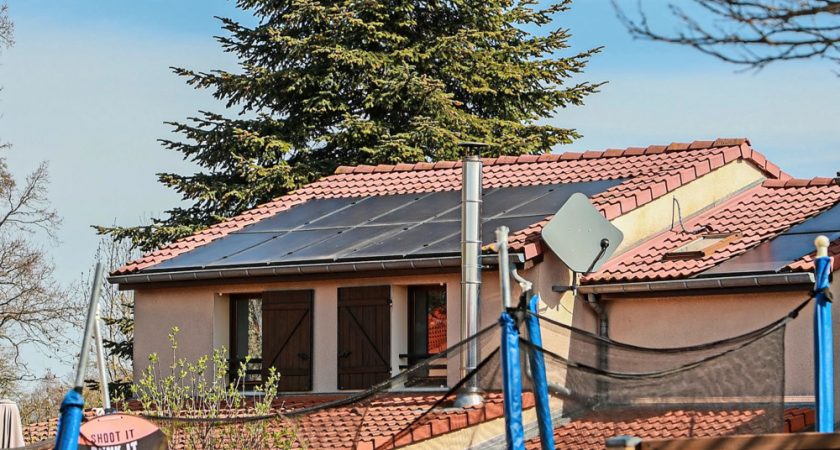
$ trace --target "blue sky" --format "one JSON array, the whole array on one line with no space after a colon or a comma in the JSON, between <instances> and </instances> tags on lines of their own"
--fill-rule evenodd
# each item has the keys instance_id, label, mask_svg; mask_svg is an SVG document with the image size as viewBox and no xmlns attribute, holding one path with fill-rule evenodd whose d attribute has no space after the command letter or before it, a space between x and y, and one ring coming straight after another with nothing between
<instances>
[{"instance_id":1,"label":"blue sky","mask_svg":"<svg viewBox=\"0 0 840 450\"><path fill-rule=\"evenodd\" d=\"M51 199L65 221L59 233L60 243L43 242L55 262L60 282L74 282L90 266L97 241L90 224L136 224L179 202L178 196L156 183L156 171L189 172L193 166L158 145L156 139L170 135L165 120L181 120L201 109L222 112L222 106L207 93L189 88L168 70L170 65L198 69L236 69L236 61L222 52L211 36L222 32L214 15L253 20L227 0L106 0L8 0L16 29L16 46L0 54L0 138L15 145L7 154L12 170L20 177L43 160L51 162ZM578 129L585 137L578 142L555 151L616 148L720 137L750 137L753 146L789 172L799 177L832 176L840 167L840 82L831 63L818 60L770 67L758 73L737 73L735 68L688 49L632 39L618 22L608 0L577 0L570 13L560 15L556 23L572 30L572 52L604 45L581 80L610 82L584 106L560 111L547 122ZM649 1L654 17L669 27L667 15L657 12L665 2ZM43 357L31 356L36 368L46 366Z\"/></svg>"}]
</instances>

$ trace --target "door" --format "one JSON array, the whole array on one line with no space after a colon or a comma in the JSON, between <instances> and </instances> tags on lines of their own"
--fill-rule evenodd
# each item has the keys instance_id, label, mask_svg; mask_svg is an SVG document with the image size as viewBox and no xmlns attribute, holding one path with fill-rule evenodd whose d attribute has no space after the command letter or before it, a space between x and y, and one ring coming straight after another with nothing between
<instances>
[{"instance_id":1,"label":"door","mask_svg":"<svg viewBox=\"0 0 840 450\"><path fill-rule=\"evenodd\" d=\"M278 389L282 391L308 391L312 389L312 305L313 293L311 290L277 291L262 293L263 336L262 343L263 380L267 379L269 367L275 367L280 375Z\"/></svg>"},{"instance_id":2,"label":"door","mask_svg":"<svg viewBox=\"0 0 840 450\"><path fill-rule=\"evenodd\" d=\"M366 287L357 287L339 288L338 295L338 389L365 389L377 383L389 379L391 372L390 337L390 315L391 303L389 286L370 286Z\"/></svg>"}]
</instances>

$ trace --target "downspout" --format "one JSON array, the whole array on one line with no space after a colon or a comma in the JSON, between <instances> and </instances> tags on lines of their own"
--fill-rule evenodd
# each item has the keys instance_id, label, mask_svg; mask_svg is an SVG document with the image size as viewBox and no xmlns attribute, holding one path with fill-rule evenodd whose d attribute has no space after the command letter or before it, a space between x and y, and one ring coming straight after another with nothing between
<instances>
[{"instance_id":1,"label":"downspout","mask_svg":"<svg viewBox=\"0 0 840 450\"><path fill-rule=\"evenodd\" d=\"M599 294L590 293L585 295L587 303L596 315L598 326L597 333L599 337L609 338L609 322L607 314Z\"/></svg>"},{"instance_id":2,"label":"downspout","mask_svg":"<svg viewBox=\"0 0 840 450\"><path fill-rule=\"evenodd\" d=\"M597 335L602 338L609 339L609 319L604 305L601 299L600 295L591 293L586 295L586 303L596 315L597 323ZM608 347L606 342L599 341L597 347L597 353L598 369L605 371L609 369L609 362ZM609 387L608 382L604 380L598 380L596 390L599 402L603 402L607 400Z\"/></svg>"},{"instance_id":3,"label":"downspout","mask_svg":"<svg viewBox=\"0 0 840 450\"><path fill-rule=\"evenodd\" d=\"M477 335L479 326L481 271L481 243L482 161L477 155L466 155L462 167L461 244L462 277L461 284L461 337L463 341ZM474 377L465 384L455 401L455 407L468 407L480 405L483 401L477 378ZM466 345L466 355L461 354L461 379L465 378L477 368L479 347L477 340L473 340Z\"/></svg>"}]
</instances>

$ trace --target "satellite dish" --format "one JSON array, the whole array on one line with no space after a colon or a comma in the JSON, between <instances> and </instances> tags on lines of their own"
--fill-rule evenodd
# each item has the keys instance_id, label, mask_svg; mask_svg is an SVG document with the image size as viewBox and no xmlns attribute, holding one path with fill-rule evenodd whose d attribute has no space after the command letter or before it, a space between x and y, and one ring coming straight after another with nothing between
<instances>
[{"instance_id":1,"label":"satellite dish","mask_svg":"<svg viewBox=\"0 0 840 450\"><path fill-rule=\"evenodd\" d=\"M560 259L567 266L576 273L590 273L596 271L612 256L623 240L623 233L611 223L595 208L584 194L575 193L565 202L551 220L544 226L541 234L543 240Z\"/></svg>"}]
</instances>

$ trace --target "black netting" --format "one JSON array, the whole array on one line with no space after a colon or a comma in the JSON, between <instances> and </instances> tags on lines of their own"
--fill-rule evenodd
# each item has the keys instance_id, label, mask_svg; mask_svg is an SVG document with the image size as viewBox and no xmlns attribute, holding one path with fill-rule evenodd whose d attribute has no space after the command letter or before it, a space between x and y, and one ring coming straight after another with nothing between
<instances>
[{"instance_id":1,"label":"black netting","mask_svg":"<svg viewBox=\"0 0 840 450\"><path fill-rule=\"evenodd\" d=\"M692 437L781 432L783 428L784 360L784 336L787 323L795 313L765 327L734 338L692 347L653 349L618 343L543 317L531 316L539 319L543 345L538 347L529 339L524 322L530 314L520 310L520 352L523 412L526 439L538 438L534 389L528 354L541 354L545 360L551 415L558 440L567 435L582 439L587 432L602 446L604 438L648 427L647 434L665 437ZM294 430L295 448L385 449L420 443L431 449L505 448L505 441L500 348L500 327L494 324L474 336L364 392L311 405L280 404L272 416L233 419L238 422L271 421L270 429ZM470 347L479 350L478 366L467 373L460 372L461 362ZM483 400L479 405L459 408L462 392L478 390ZM428 379L447 379L449 388L430 389ZM220 426L242 426L222 422Z\"/></svg>"}]
</instances>

